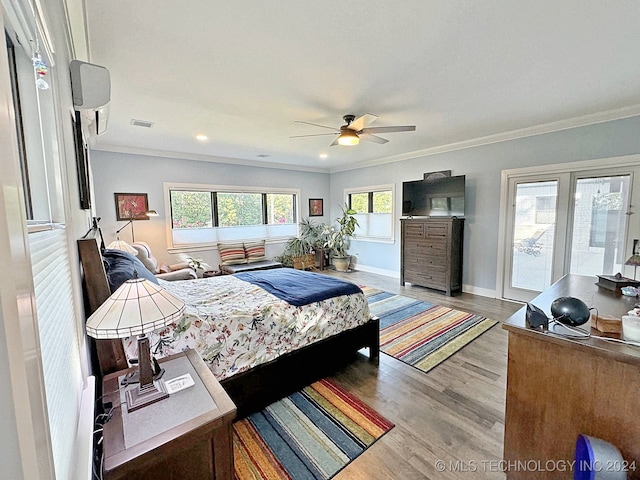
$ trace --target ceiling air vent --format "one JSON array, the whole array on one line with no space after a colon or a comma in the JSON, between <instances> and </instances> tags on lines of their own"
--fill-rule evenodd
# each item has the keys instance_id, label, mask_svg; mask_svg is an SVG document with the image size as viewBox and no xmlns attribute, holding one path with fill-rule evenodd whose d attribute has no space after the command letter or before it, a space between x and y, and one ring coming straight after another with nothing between
<instances>
[{"instance_id":1,"label":"ceiling air vent","mask_svg":"<svg viewBox=\"0 0 640 480\"><path fill-rule=\"evenodd\" d=\"M151 128L154 124L154 122L142 120L132 119L131 121L131 125L148 128Z\"/></svg>"}]
</instances>

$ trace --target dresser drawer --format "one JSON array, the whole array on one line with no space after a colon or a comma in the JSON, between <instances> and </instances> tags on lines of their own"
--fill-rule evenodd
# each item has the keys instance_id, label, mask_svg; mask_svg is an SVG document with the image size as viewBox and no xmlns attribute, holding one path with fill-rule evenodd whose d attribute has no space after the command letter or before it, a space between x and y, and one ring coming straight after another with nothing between
<instances>
[{"instance_id":1,"label":"dresser drawer","mask_svg":"<svg viewBox=\"0 0 640 480\"><path fill-rule=\"evenodd\" d=\"M439 255L443 256L446 255L447 249L447 243L445 239L434 238L436 239L427 238L423 240L407 240L404 244L404 249L405 255Z\"/></svg>"},{"instance_id":2,"label":"dresser drawer","mask_svg":"<svg viewBox=\"0 0 640 480\"><path fill-rule=\"evenodd\" d=\"M444 269L448 264L448 258L446 254L419 254L405 255L404 262L406 268L409 268L414 265L418 266L422 269L434 267L440 267Z\"/></svg>"},{"instance_id":3,"label":"dresser drawer","mask_svg":"<svg viewBox=\"0 0 640 480\"><path fill-rule=\"evenodd\" d=\"M425 271L418 271L410 269L405 271L404 279L408 282L413 283L427 287L431 287L441 289L445 287L446 283L446 273L443 271L438 271L434 269L429 269Z\"/></svg>"},{"instance_id":4,"label":"dresser drawer","mask_svg":"<svg viewBox=\"0 0 640 480\"><path fill-rule=\"evenodd\" d=\"M424 238L425 234L425 225L421 223L417 223L415 224L405 224L404 229L404 237L408 239L410 238L417 239Z\"/></svg>"},{"instance_id":5,"label":"dresser drawer","mask_svg":"<svg viewBox=\"0 0 640 480\"><path fill-rule=\"evenodd\" d=\"M444 223L432 223L424 225L424 233L425 237L434 237L447 238L449 234L449 225Z\"/></svg>"}]
</instances>

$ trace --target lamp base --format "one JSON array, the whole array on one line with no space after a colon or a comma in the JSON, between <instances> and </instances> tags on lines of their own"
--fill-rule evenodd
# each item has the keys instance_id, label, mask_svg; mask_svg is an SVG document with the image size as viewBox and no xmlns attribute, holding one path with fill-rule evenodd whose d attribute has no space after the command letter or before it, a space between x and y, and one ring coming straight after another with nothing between
<instances>
[{"instance_id":1,"label":"lamp base","mask_svg":"<svg viewBox=\"0 0 640 480\"><path fill-rule=\"evenodd\" d=\"M137 388L131 389L126 391L127 408L129 413L145 406L159 401L169 397L169 394L163 381L160 381L156 384L152 383L144 386L141 385Z\"/></svg>"},{"instance_id":2,"label":"lamp base","mask_svg":"<svg viewBox=\"0 0 640 480\"><path fill-rule=\"evenodd\" d=\"M139 370L137 369L132 372L125 375L122 379L120 383L123 386L139 383L140 375ZM153 380L156 381L160 380L164 374L165 370L160 367L153 376ZM157 363L155 359L154 357L154 362Z\"/></svg>"}]
</instances>

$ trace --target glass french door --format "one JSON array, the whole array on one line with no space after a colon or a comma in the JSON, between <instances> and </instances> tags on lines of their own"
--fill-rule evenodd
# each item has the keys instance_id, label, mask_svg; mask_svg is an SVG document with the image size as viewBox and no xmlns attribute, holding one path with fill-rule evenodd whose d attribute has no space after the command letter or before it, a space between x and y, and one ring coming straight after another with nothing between
<instances>
[{"instance_id":1,"label":"glass french door","mask_svg":"<svg viewBox=\"0 0 640 480\"><path fill-rule=\"evenodd\" d=\"M532 175L510 178L508 185L508 196L505 255L503 281L503 298L521 301L529 301L565 274L570 273L590 276L603 275L613 275L619 272L625 275L625 261L632 252L633 237L640 238L639 222L631 217L631 201L633 173L637 167L595 171L565 172L554 174Z\"/></svg>"}]
</instances>

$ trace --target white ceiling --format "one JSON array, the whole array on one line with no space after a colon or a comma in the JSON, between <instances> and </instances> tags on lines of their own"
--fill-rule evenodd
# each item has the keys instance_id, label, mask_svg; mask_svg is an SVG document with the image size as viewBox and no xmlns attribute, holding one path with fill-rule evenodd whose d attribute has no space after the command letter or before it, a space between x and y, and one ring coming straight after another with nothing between
<instances>
[{"instance_id":1,"label":"white ceiling","mask_svg":"<svg viewBox=\"0 0 640 480\"><path fill-rule=\"evenodd\" d=\"M263 161L333 171L419 155L434 148L522 129L523 133L540 131L534 127L554 123L541 130L640 114L640 5L637 0L438 1L338 0L188 0L86 0L90 61L110 69L112 86L108 131L97 139L96 149L123 151L142 151L204 159L224 157L253 162ZM330 131L293 122L297 120L339 127L345 114L378 114L372 126L416 125L416 132L381 134L390 142L384 145L362 142L356 147L329 146L334 137L288 138L294 135L325 133ZM155 122L151 129L131 125L132 119ZM208 142L196 141L195 134L207 134Z\"/></svg>"}]
</instances>

